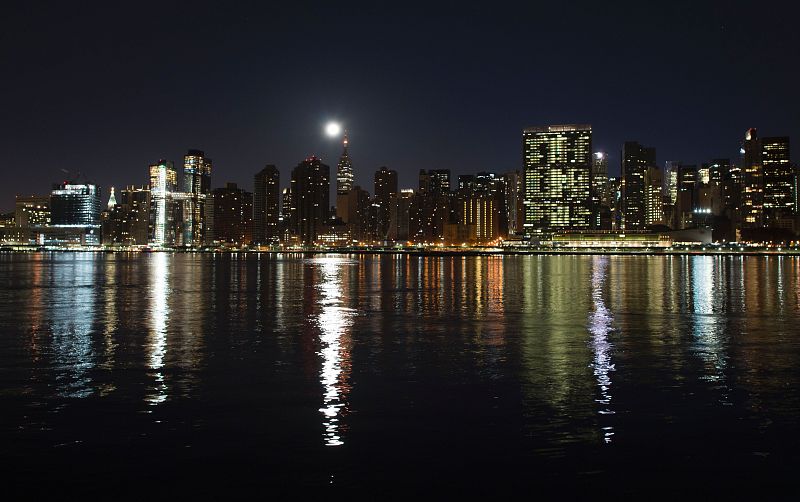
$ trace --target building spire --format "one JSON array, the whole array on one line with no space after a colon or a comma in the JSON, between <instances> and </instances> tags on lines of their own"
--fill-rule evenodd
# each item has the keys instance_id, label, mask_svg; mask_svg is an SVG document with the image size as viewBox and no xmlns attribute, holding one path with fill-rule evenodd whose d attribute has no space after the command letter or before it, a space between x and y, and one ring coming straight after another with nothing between
<instances>
[{"instance_id":1,"label":"building spire","mask_svg":"<svg viewBox=\"0 0 800 502\"><path fill-rule=\"evenodd\" d=\"M343 146L346 153L348 146L348 133L346 129L344 130L343 141Z\"/></svg>"},{"instance_id":2,"label":"building spire","mask_svg":"<svg viewBox=\"0 0 800 502\"><path fill-rule=\"evenodd\" d=\"M115 191L114 187L110 187L110 196L108 202L108 209L114 208L113 207L117 204L115 196Z\"/></svg>"}]
</instances>

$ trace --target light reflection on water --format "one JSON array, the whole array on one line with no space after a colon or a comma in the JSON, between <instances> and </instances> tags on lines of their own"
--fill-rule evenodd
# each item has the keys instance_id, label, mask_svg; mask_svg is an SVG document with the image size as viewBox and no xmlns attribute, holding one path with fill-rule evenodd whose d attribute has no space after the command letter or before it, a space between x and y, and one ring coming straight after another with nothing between
<instances>
[{"instance_id":1,"label":"light reflection on water","mask_svg":"<svg viewBox=\"0 0 800 502\"><path fill-rule=\"evenodd\" d=\"M147 365L154 380L144 400L152 405L157 405L165 401L168 396L168 387L164 377L164 359L167 352L167 329L170 317L169 300L170 268L171 257L165 253L158 253L153 256L150 266L150 276L151 280L149 320L150 328L146 347L147 353Z\"/></svg>"},{"instance_id":2,"label":"light reflection on water","mask_svg":"<svg viewBox=\"0 0 800 502\"><path fill-rule=\"evenodd\" d=\"M154 444L169 449L177 429L186 448L203 445L214 459L242 451L258 451L259 459L281 455L307 463L357 452L348 460L370 473L370 458L406 449L404 461L440 455L446 465L466 458L475 465L514 450L523 464L534 457L561 462L607 452L625 452L625 459L649 458L666 449L717 453L724 458L777 457L800 412L800 336L800 258L573 256L381 256L223 255L153 253L145 255L40 254L0 256L0 401L7 426L0 437L12 452L32 452L94 437L90 425L97 412L110 412L121 425L108 436L145 455ZM136 415L164 425L164 436L135 420ZM304 446L278 451L274 444Z\"/></svg>"},{"instance_id":3,"label":"light reflection on water","mask_svg":"<svg viewBox=\"0 0 800 502\"><path fill-rule=\"evenodd\" d=\"M343 305L343 276L347 268L353 265L351 261L335 257L316 258L310 261L319 272L320 281L317 287L321 295L319 300L320 310L314 321L320 332L319 339L321 348L318 354L321 358L320 381L324 389L323 398L323 407L319 410L323 415L325 444L329 446L340 446L344 444L342 420L347 410L347 395L350 389L349 379L350 367L350 330L356 311Z\"/></svg>"},{"instance_id":4,"label":"light reflection on water","mask_svg":"<svg viewBox=\"0 0 800 502\"><path fill-rule=\"evenodd\" d=\"M615 411L611 409L612 396L611 391L612 382L610 373L615 370L611 357L612 345L609 340L609 334L613 331L612 324L613 318L604 301L605 292L604 288L607 276L608 257L593 257L592 286L592 296L594 307L589 318L589 330L591 334L591 343L594 353L594 359L592 365L596 377L600 396L596 401L603 406L598 412L602 415L613 415ZM605 443L610 443L615 433L612 426L602 426L603 434Z\"/></svg>"}]
</instances>

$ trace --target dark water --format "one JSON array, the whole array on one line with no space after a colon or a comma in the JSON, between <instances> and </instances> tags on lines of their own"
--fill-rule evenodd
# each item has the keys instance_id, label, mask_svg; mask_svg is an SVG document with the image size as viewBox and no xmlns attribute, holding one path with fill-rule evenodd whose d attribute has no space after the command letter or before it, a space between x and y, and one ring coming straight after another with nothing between
<instances>
[{"instance_id":1,"label":"dark water","mask_svg":"<svg viewBox=\"0 0 800 502\"><path fill-rule=\"evenodd\" d=\"M794 477L800 462L797 421L800 410L800 259L773 257L509 256L469 257L144 254L63 254L0 255L0 451L4 484L16 495L68 490L93 497L220 497L250 493L300 495L315 491L375 497L444 494L601 496L676 495L695 497L754 494L789 497L797 493Z\"/></svg>"}]
</instances>

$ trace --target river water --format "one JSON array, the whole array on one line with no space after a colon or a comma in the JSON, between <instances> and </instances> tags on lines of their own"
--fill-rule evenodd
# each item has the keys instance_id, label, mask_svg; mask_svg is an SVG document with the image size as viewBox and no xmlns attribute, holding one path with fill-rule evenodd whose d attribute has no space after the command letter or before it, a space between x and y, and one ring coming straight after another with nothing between
<instances>
[{"instance_id":1,"label":"river water","mask_svg":"<svg viewBox=\"0 0 800 502\"><path fill-rule=\"evenodd\" d=\"M442 493L451 495L698 496L758 494L790 498L796 491L793 477L800 461L797 427L800 405L800 257L641 256L550 256L274 255L40 253L0 255L0 453L6 485L17 495L74 492L96 497L223 497L249 494L299 496L314 492L386 498Z\"/></svg>"}]
</instances>

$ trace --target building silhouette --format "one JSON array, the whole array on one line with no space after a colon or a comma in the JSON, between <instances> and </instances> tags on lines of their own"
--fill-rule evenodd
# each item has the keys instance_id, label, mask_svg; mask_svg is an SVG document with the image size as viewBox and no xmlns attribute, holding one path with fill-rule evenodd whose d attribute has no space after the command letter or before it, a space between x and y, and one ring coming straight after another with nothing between
<instances>
[{"instance_id":1,"label":"building silhouette","mask_svg":"<svg viewBox=\"0 0 800 502\"><path fill-rule=\"evenodd\" d=\"M329 212L330 168L318 158L313 156L301 162L293 169L291 179L291 199L292 203L291 226L292 231L302 245L313 245L329 219Z\"/></svg>"},{"instance_id":2,"label":"building silhouette","mask_svg":"<svg viewBox=\"0 0 800 502\"><path fill-rule=\"evenodd\" d=\"M253 209L253 240L255 244L266 245L276 243L280 235L279 225L280 221L280 173L275 165L267 165L254 176Z\"/></svg>"},{"instance_id":3,"label":"building silhouette","mask_svg":"<svg viewBox=\"0 0 800 502\"><path fill-rule=\"evenodd\" d=\"M656 167L656 149L651 147L645 147L634 141L629 141L624 143L622 154L622 162L621 179L623 214L623 229L628 230L635 230L644 229L647 224L647 188L646 179L649 168Z\"/></svg>"}]
</instances>

